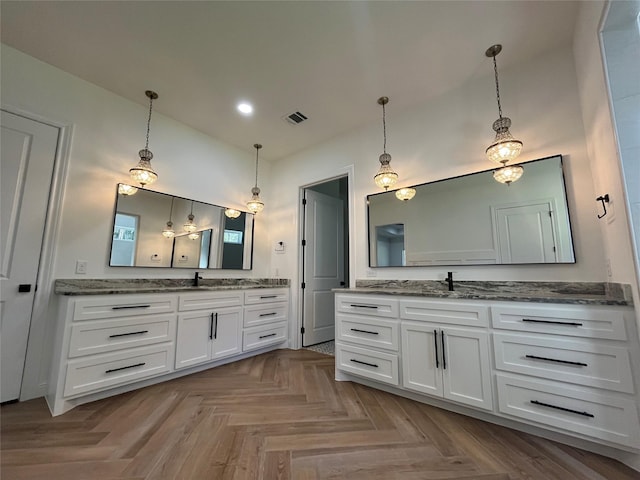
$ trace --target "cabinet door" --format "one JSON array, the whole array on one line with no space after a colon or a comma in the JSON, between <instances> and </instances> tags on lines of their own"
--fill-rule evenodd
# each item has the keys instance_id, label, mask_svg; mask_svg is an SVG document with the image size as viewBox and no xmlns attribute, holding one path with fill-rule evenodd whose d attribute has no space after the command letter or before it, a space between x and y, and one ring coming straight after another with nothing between
<instances>
[{"instance_id":1,"label":"cabinet door","mask_svg":"<svg viewBox=\"0 0 640 480\"><path fill-rule=\"evenodd\" d=\"M444 397L460 403L488 410L493 410L490 374L489 345L488 333L480 330L451 327L441 327L438 345L443 351L442 369L444 382Z\"/></svg>"},{"instance_id":2,"label":"cabinet door","mask_svg":"<svg viewBox=\"0 0 640 480\"><path fill-rule=\"evenodd\" d=\"M179 369L208 361L211 357L210 352L210 335L212 324L212 312L208 311L204 311L178 315L175 369Z\"/></svg>"},{"instance_id":3,"label":"cabinet door","mask_svg":"<svg viewBox=\"0 0 640 480\"><path fill-rule=\"evenodd\" d=\"M218 308L213 314L213 338L211 344L211 359L226 357L242 352L242 307Z\"/></svg>"},{"instance_id":4,"label":"cabinet door","mask_svg":"<svg viewBox=\"0 0 640 480\"><path fill-rule=\"evenodd\" d=\"M440 360L442 352L439 351L441 347L438 327L432 324L412 322L401 322L403 382L403 386L408 389L441 397L443 395L442 366Z\"/></svg>"}]
</instances>

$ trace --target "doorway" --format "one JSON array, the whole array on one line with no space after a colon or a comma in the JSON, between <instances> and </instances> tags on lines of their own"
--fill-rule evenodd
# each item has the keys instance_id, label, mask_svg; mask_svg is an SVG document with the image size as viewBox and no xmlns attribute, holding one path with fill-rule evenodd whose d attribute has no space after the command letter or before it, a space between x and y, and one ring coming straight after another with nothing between
<instances>
[{"instance_id":1,"label":"doorway","mask_svg":"<svg viewBox=\"0 0 640 480\"><path fill-rule=\"evenodd\" d=\"M302 196L301 221L302 225L301 286L301 346L306 347L334 340L335 333L334 288L344 288L349 282L349 226L348 177L344 176L302 188Z\"/></svg>"}]
</instances>

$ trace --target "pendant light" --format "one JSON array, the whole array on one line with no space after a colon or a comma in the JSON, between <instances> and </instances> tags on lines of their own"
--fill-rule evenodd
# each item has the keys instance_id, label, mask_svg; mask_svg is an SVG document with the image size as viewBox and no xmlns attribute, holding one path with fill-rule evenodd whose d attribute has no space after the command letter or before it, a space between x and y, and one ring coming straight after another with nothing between
<instances>
[{"instance_id":1,"label":"pendant light","mask_svg":"<svg viewBox=\"0 0 640 480\"><path fill-rule=\"evenodd\" d=\"M242 213L238 210L230 208L226 208L224 214L225 212L225 216L232 219L238 218L241 214Z\"/></svg>"},{"instance_id":2,"label":"pendant light","mask_svg":"<svg viewBox=\"0 0 640 480\"><path fill-rule=\"evenodd\" d=\"M374 176L374 180L377 186L386 190L397 182L398 174L392 170L390 165L391 155L386 152L386 121L385 106L389 101L389 97L380 97L376 102L382 106L383 114L383 135L384 139L383 148L383 154L378 158L381 165L378 173Z\"/></svg>"},{"instance_id":3,"label":"pendant light","mask_svg":"<svg viewBox=\"0 0 640 480\"><path fill-rule=\"evenodd\" d=\"M262 146L261 144L254 144L254 148L256 149L256 167L255 186L251 189L252 195L252 199L247 203L247 207L253 214L261 212L264 208L264 203L260 200L259 193L260 195L260 190L257 185L258 175L258 153Z\"/></svg>"},{"instance_id":4,"label":"pendant light","mask_svg":"<svg viewBox=\"0 0 640 480\"><path fill-rule=\"evenodd\" d=\"M148 149L149 141L149 135L153 100L158 99L158 94L152 91L148 90L145 93L149 100L149 113L148 117L145 148L139 151L140 160L138 164L129 170L131 178L135 182L140 183L142 187L151 184L157 180L158 176L151 166L150 162L153 157L152 152Z\"/></svg>"},{"instance_id":5,"label":"pendant light","mask_svg":"<svg viewBox=\"0 0 640 480\"><path fill-rule=\"evenodd\" d=\"M119 184L118 187L118 193L121 195L127 196L134 195L138 190L138 188L127 184Z\"/></svg>"},{"instance_id":6,"label":"pendant light","mask_svg":"<svg viewBox=\"0 0 640 480\"><path fill-rule=\"evenodd\" d=\"M197 226L194 221L193 208L193 201L191 201L191 208L190 213L187 217L187 221L184 223L183 228L185 232L191 233L195 232L197 230Z\"/></svg>"},{"instance_id":7,"label":"pendant light","mask_svg":"<svg viewBox=\"0 0 640 480\"><path fill-rule=\"evenodd\" d=\"M162 235L167 238L172 238L175 236L175 232L173 228L172 218L172 214L174 201L174 197L172 197L171 202L170 214L170 218L162 232Z\"/></svg>"},{"instance_id":8,"label":"pendant light","mask_svg":"<svg viewBox=\"0 0 640 480\"><path fill-rule=\"evenodd\" d=\"M416 189L414 188L409 187L407 188L402 188L398 190L395 192L395 196L400 200L405 202L412 199L415 195L416 193Z\"/></svg>"},{"instance_id":9,"label":"pendant light","mask_svg":"<svg viewBox=\"0 0 640 480\"><path fill-rule=\"evenodd\" d=\"M197 240L200 236L199 232L193 232L188 235L189 240L190 239L193 240Z\"/></svg>"}]
</instances>

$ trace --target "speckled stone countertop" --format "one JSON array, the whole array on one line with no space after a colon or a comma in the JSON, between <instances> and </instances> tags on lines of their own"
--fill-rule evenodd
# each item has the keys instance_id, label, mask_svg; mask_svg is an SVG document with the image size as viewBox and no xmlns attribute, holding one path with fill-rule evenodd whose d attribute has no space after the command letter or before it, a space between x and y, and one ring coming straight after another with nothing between
<instances>
[{"instance_id":1,"label":"speckled stone countertop","mask_svg":"<svg viewBox=\"0 0 640 480\"><path fill-rule=\"evenodd\" d=\"M466 299L512 301L544 303L582 304L591 305L614 305L629 306L633 305L631 287L625 284L596 282L519 282L497 281L454 281L454 291L449 291L445 280L356 280L356 288L346 289L334 289L335 292L348 293L383 294L458 299Z\"/></svg>"},{"instance_id":2,"label":"speckled stone countertop","mask_svg":"<svg viewBox=\"0 0 640 480\"><path fill-rule=\"evenodd\" d=\"M59 279L54 282L54 293L64 295L91 295L114 294L159 293L194 291L229 290L284 287L289 287L290 283L289 279L230 278L200 279L198 288L193 286L193 279Z\"/></svg>"}]
</instances>

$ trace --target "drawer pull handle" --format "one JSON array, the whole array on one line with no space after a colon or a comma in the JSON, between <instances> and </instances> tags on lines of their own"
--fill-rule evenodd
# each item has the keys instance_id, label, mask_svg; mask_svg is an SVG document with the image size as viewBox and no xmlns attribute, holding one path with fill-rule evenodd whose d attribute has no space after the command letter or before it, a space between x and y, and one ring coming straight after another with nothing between
<instances>
[{"instance_id":1,"label":"drawer pull handle","mask_svg":"<svg viewBox=\"0 0 640 480\"><path fill-rule=\"evenodd\" d=\"M127 369L143 366L147 363L146 362L142 362L140 363L139 363L123 367L112 369L106 370L105 373L110 373Z\"/></svg>"},{"instance_id":2,"label":"drawer pull handle","mask_svg":"<svg viewBox=\"0 0 640 480\"><path fill-rule=\"evenodd\" d=\"M152 306L148 304L146 305L134 305L116 306L112 307L112 310L134 309L143 308L149 308Z\"/></svg>"},{"instance_id":3,"label":"drawer pull handle","mask_svg":"<svg viewBox=\"0 0 640 480\"><path fill-rule=\"evenodd\" d=\"M377 332L364 330L353 328L352 328L349 330L356 332L369 334L374 335L379 335L379 333Z\"/></svg>"},{"instance_id":4,"label":"drawer pull handle","mask_svg":"<svg viewBox=\"0 0 640 480\"><path fill-rule=\"evenodd\" d=\"M588 366L586 363L555 359L551 358L543 357L532 355L527 355L524 357L539 360L548 361L565 364L571 365L584 366Z\"/></svg>"},{"instance_id":5,"label":"drawer pull handle","mask_svg":"<svg viewBox=\"0 0 640 480\"><path fill-rule=\"evenodd\" d=\"M434 338L435 356L435 360L436 368L439 368L439 363L438 346L437 335L437 331L438 330L434 329Z\"/></svg>"},{"instance_id":6,"label":"drawer pull handle","mask_svg":"<svg viewBox=\"0 0 640 480\"><path fill-rule=\"evenodd\" d=\"M563 411L575 414L592 418L594 418L594 415L587 412L583 412L567 408L541 402L535 400L531 400L530 403L534 404Z\"/></svg>"},{"instance_id":7,"label":"drawer pull handle","mask_svg":"<svg viewBox=\"0 0 640 480\"><path fill-rule=\"evenodd\" d=\"M259 339L262 339L270 337L276 336L276 333L270 333L272 334L263 335L259 336Z\"/></svg>"},{"instance_id":8,"label":"drawer pull handle","mask_svg":"<svg viewBox=\"0 0 640 480\"><path fill-rule=\"evenodd\" d=\"M569 326L580 326L584 325L582 323L574 322L563 322L559 321L543 320L531 319L523 318L522 321L525 322L538 323L553 324Z\"/></svg>"},{"instance_id":9,"label":"drawer pull handle","mask_svg":"<svg viewBox=\"0 0 640 480\"><path fill-rule=\"evenodd\" d=\"M115 338L120 337L133 335L137 335L144 334L149 332L148 330L144 330L142 331L138 331L126 333L116 334L110 335L109 338Z\"/></svg>"},{"instance_id":10,"label":"drawer pull handle","mask_svg":"<svg viewBox=\"0 0 640 480\"><path fill-rule=\"evenodd\" d=\"M260 296L260 299L264 299L277 298L277 295L263 295L265 296Z\"/></svg>"},{"instance_id":11,"label":"drawer pull handle","mask_svg":"<svg viewBox=\"0 0 640 480\"><path fill-rule=\"evenodd\" d=\"M357 308L361 308L376 309L379 307L374 305L354 304L350 304L351 307Z\"/></svg>"},{"instance_id":12,"label":"drawer pull handle","mask_svg":"<svg viewBox=\"0 0 640 480\"><path fill-rule=\"evenodd\" d=\"M350 361L356 363L366 365L372 367L379 368L379 366L375 364L370 363L354 359L350 359Z\"/></svg>"},{"instance_id":13,"label":"drawer pull handle","mask_svg":"<svg viewBox=\"0 0 640 480\"><path fill-rule=\"evenodd\" d=\"M265 317L277 315L277 312L272 312L270 313L264 313L259 315L259 317Z\"/></svg>"}]
</instances>

